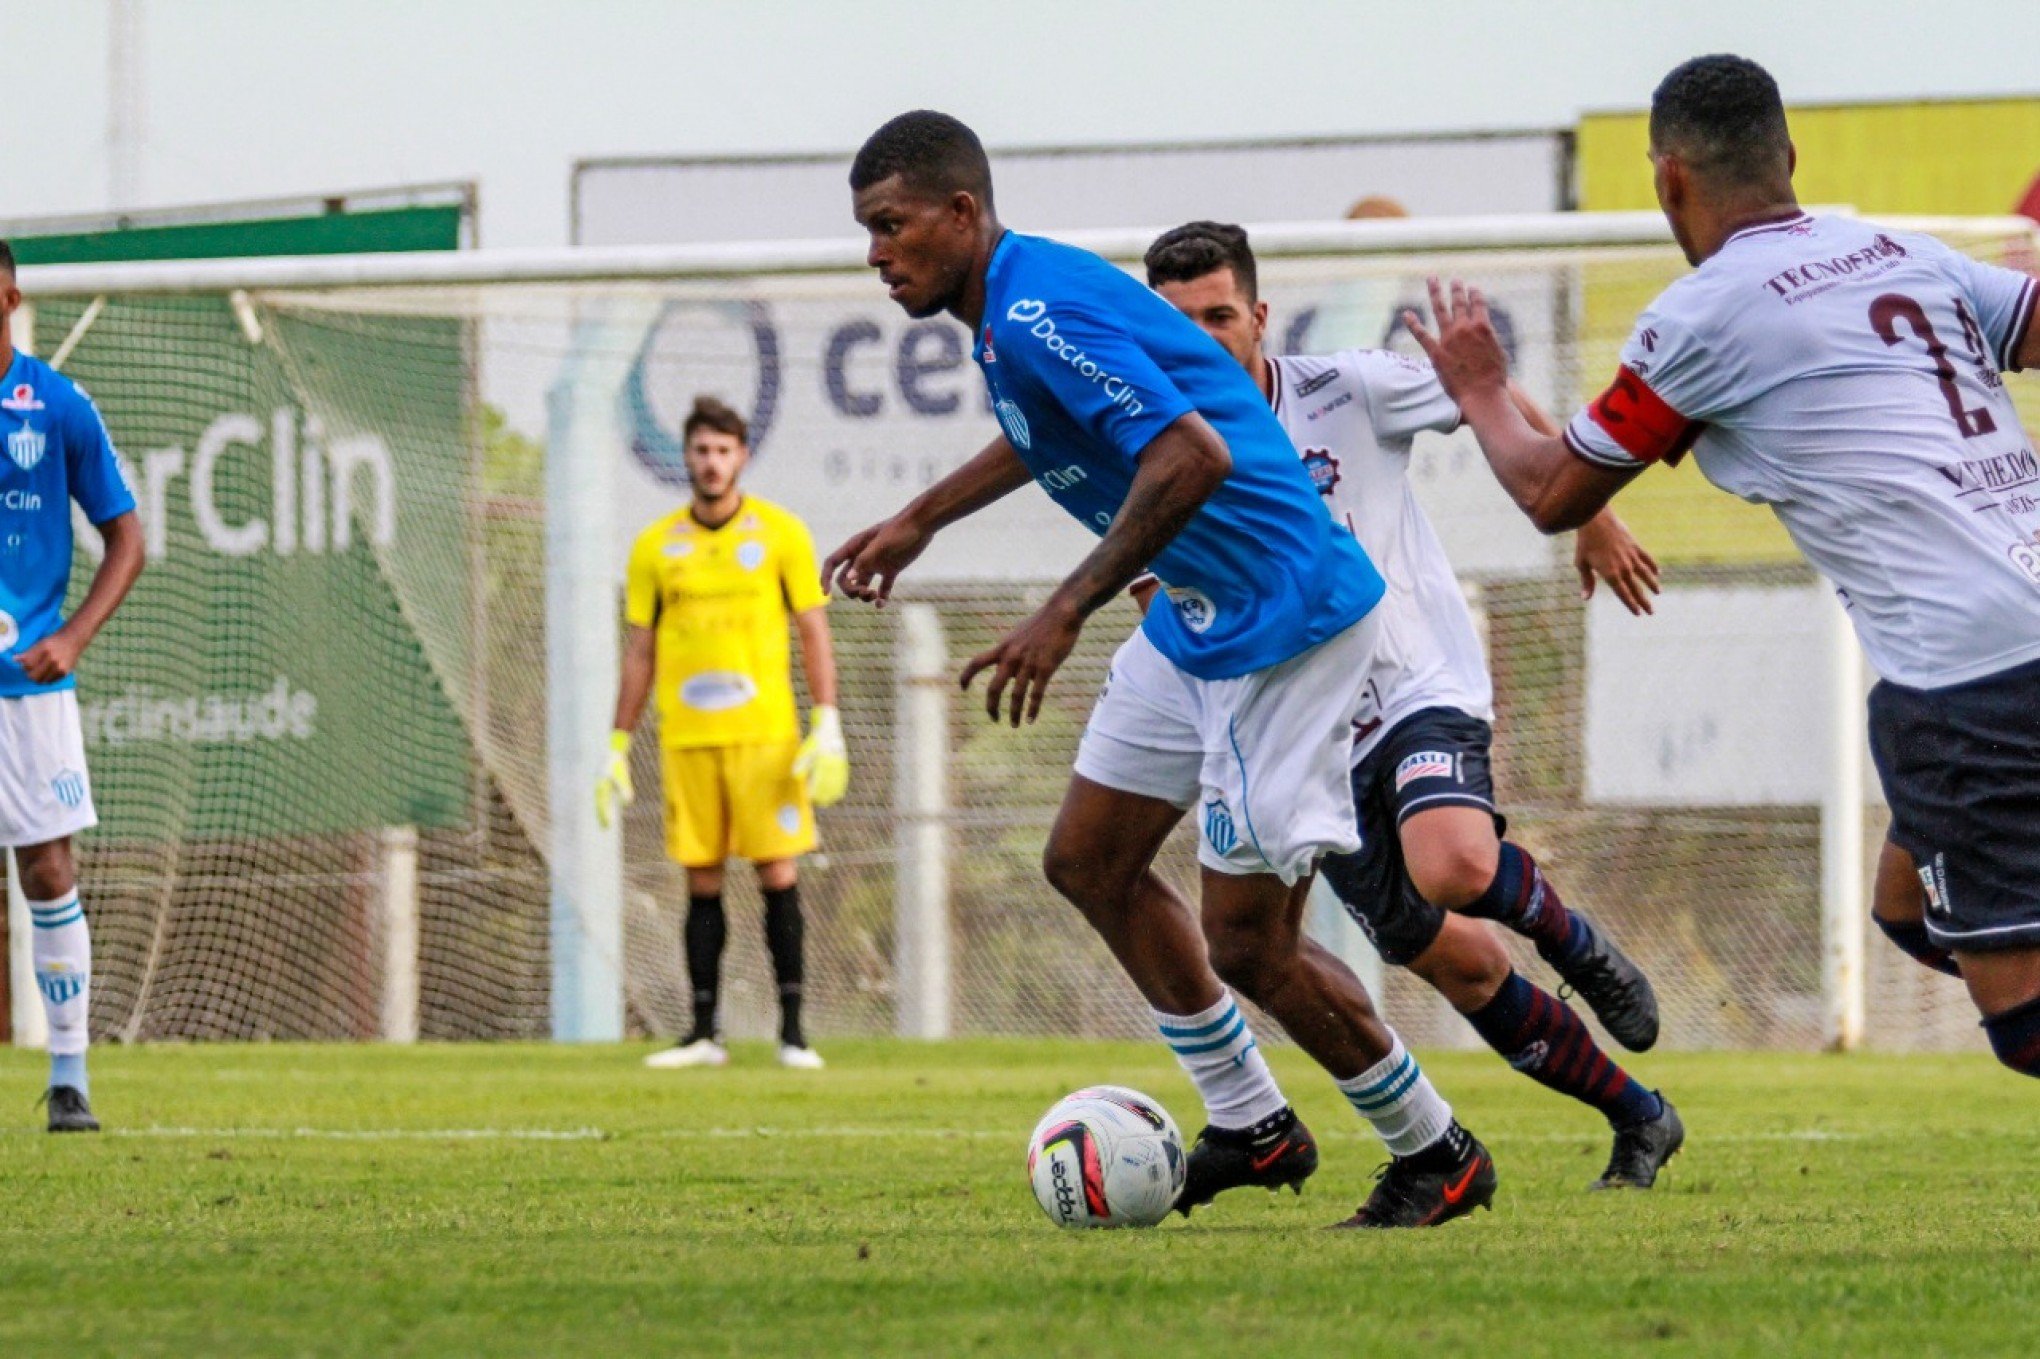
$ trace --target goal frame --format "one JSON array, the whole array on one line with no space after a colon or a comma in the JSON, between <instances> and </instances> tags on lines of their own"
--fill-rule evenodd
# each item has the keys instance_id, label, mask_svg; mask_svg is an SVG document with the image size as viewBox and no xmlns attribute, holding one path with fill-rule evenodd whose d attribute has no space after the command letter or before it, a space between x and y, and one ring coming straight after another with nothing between
<instances>
[{"instance_id":1,"label":"goal frame","mask_svg":"<svg viewBox=\"0 0 2040 1359\"><path fill-rule=\"evenodd\" d=\"M565 403L555 403L546 462L546 584L553 1036L564 1042L621 1038L624 1021L621 835L596 826L591 797L611 720L619 639L610 560L613 544L607 458L575 452L585 440ZM29 299L223 294L241 315L263 290L317 290L735 279L764 275L861 273L867 269L861 241L833 239L675 246L469 250L463 252L255 258L23 267L18 282ZM1863 1041L1868 907L1863 839L1868 798L1863 657L1839 606L1835 607L1827 642L1830 773L1820 806L1822 1039L1831 1050L1855 1049ZM1659 213L1571 213L1250 225L1257 255L1267 258L1663 246L1673 238ZM949 1004L946 836L930 831L944 817L938 752L914 748L900 755L913 805L904 809L898 896L902 934L913 954L900 969L899 1031L918 1038L947 1036ZM939 635L922 635L900 671L902 730L911 740L940 740L944 723L920 711L941 658ZM1879 216L1894 228L2040 241L2040 224L2019 216ZM1116 261L1138 261L1157 229L1123 228L1063 233L1060 238ZM68 336L39 336L66 354L98 312L92 307ZM33 1038L37 1025L16 986L17 1034ZM25 956L27 930L15 929L10 952ZM385 1024L401 1035L407 1021L398 1013ZM26 971L23 956L14 959L17 983ZM10 904L22 911L10 872Z\"/></svg>"}]
</instances>

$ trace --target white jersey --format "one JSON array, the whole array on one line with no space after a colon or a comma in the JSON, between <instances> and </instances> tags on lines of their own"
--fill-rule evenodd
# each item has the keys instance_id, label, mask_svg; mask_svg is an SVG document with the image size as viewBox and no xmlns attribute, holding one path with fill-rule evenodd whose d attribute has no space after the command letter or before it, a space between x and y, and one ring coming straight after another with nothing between
<instances>
[{"instance_id":1,"label":"white jersey","mask_svg":"<svg viewBox=\"0 0 2040 1359\"><path fill-rule=\"evenodd\" d=\"M1274 410L1299 452L1331 514L1353 532L1387 581L1387 593L1377 609L1381 627L1356 728L1353 762L1361 760L1393 725L1419 709L1445 706L1491 722L1492 688L1483 652L1459 583L1431 523L1417 501L1408 476L1412 439L1421 431L1451 432L1462 422L1459 408L1445 393L1429 363L1384 350L1353 349L1326 356L1274 357Z\"/></svg>"},{"instance_id":2,"label":"white jersey","mask_svg":"<svg viewBox=\"0 0 2040 1359\"><path fill-rule=\"evenodd\" d=\"M1836 586L1870 662L1885 679L1913 688L1937 688L1985 677L2040 656L2040 468L1999 373L2013 367L2035 310L2035 280L1970 259L1931 237L1885 230L1857 219L1795 215L1738 232L1694 272L1673 284L1638 318L1613 386L1569 423L1565 442L1583 459L1620 470L1677 457L1690 447L1709 481L1747 500L1770 505L1807 559Z\"/></svg>"}]
</instances>

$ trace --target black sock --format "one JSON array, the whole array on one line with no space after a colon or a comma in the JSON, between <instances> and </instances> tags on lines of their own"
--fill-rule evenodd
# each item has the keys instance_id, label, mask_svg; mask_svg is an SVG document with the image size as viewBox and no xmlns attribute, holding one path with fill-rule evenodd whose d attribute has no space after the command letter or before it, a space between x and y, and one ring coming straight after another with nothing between
<instances>
[{"instance_id":1,"label":"black sock","mask_svg":"<svg viewBox=\"0 0 2040 1359\"><path fill-rule=\"evenodd\" d=\"M1471 1150L1472 1137L1454 1118L1439 1138L1405 1159L1413 1168L1426 1172L1448 1172L1463 1164Z\"/></svg>"},{"instance_id":2,"label":"black sock","mask_svg":"<svg viewBox=\"0 0 2040 1359\"><path fill-rule=\"evenodd\" d=\"M1298 1119L1293 1106L1286 1105L1276 1113L1244 1129L1226 1129L1212 1128L1208 1130L1214 1139L1233 1145L1257 1147L1268 1147L1287 1136L1297 1125Z\"/></svg>"},{"instance_id":3,"label":"black sock","mask_svg":"<svg viewBox=\"0 0 2040 1359\"><path fill-rule=\"evenodd\" d=\"M800 905L798 884L779 889L764 889L766 938L778 987L781 1011L781 1043L788 1046L805 1047L801 1016L804 969L804 928Z\"/></svg>"},{"instance_id":4,"label":"black sock","mask_svg":"<svg viewBox=\"0 0 2040 1359\"><path fill-rule=\"evenodd\" d=\"M720 894L690 895L684 930L688 972L692 989L693 1027L685 1042L715 1037L719 992L720 961L727 937L726 917Z\"/></svg>"},{"instance_id":5,"label":"black sock","mask_svg":"<svg viewBox=\"0 0 2040 1359\"><path fill-rule=\"evenodd\" d=\"M2031 1000L1984 1019L1982 1025L2000 1062L2012 1070L2030 1076L2040 1076L2040 1000Z\"/></svg>"},{"instance_id":6,"label":"black sock","mask_svg":"<svg viewBox=\"0 0 2040 1359\"><path fill-rule=\"evenodd\" d=\"M1901 922L1888 921L1873 914L1873 921L1899 949L1926 967L1959 978L1961 973L1951 954L1933 943L1923 923L1917 921Z\"/></svg>"}]
</instances>

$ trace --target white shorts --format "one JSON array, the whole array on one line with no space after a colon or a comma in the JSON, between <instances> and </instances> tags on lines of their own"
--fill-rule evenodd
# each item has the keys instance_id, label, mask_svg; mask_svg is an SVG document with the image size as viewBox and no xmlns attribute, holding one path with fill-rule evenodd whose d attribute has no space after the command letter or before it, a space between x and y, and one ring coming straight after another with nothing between
<instances>
[{"instance_id":1,"label":"white shorts","mask_svg":"<svg viewBox=\"0 0 2040 1359\"><path fill-rule=\"evenodd\" d=\"M12 697L0 697L0 847L30 846L62 839L98 824L86 764L76 691L65 690Z\"/></svg>"},{"instance_id":2,"label":"white shorts","mask_svg":"<svg viewBox=\"0 0 2040 1359\"><path fill-rule=\"evenodd\" d=\"M1292 884L1309 873L1324 853L1350 853L1361 847L1348 769L1353 729L1378 628L1373 614L1338 635L1271 669L1228 680L1201 681L1176 668L1139 630L1120 647L1083 736L1075 764L1076 773L1094 783L1199 811L1199 862L1213 870L1235 874L1273 873Z\"/></svg>"}]
</instances>

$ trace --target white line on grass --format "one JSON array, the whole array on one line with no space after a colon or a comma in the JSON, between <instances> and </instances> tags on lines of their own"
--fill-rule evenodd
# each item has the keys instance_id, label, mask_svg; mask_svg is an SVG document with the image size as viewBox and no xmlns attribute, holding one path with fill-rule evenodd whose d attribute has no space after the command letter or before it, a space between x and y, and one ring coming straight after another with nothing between
<instances>
[{"instance_id":1,"label":"white line on grass","mask_svg":"<svg viewBox=\"0 0 2040 1359\"><path fill-rule=\"evenodd\" d=\"M830 1140L961 1139L1013 1142L1020 1136L1016 1131L898 1126L738 1127L674 1128L622 1131L597 1128L446 1128L442 1129L275 1127L154 1126L110 1129L105 1135L116 1138L377 1141L510 1141L561 1142L613 1140ZM1705 1135L1698 1140L1712 1144L1854 1142L1901 1135L1809 1129ZM1576 1144L1600 1142L1598 1134L1541 1133L1495 1134L1482 1137L1491 1144ZM1373 1134L1359 1129L1343 1129L1319 1135L1329 1140L1369 1140ZM42 1135L34 1129L0 1129L0 1136Z\"/></svg>"},{"instance_id":2,"label":"white line on grass","mask_svg":"<svg viewBox=\"0 0 2040 1359\"><path fill-rule=\"evenodd\" d=\"M798 1128L760 1127L668 1128L620 1135L641 1138L721 1140L726 1139L836 1139L959 1138L1010 1141L1017 1135L1012 1131L894 1127L861 1127L849 1126ZM1868 1140L1878 1134L1811 1129L1706 1135L1703 1140L1709 1143L1820 1142L1844 1142ZM1547 1143L1556 1144L1600 1143L1602 1134L1535 1133L1525 1134L1482 1134L1482 1141L1497 1144ZM1373 1133L1359 1129L1343 1129L1319 1136L1333 1140L1372 1140Z\"/></svg>"},{"instance_id":3,"label":"white line on grass","mask_svg":"<svg viewBox=\"0 0 2040 1359\"><path fill-rule=\"evenodd\" d=\"M451 1140L568 1141L604 1140L613 1134L598 1128L546 1129L541 1128L347 1129L305 1127L283 1128L240 1127L219 1128L152 1126L132 1129L111 1129L109 1135L119 1137L186 1139L231 1139L236 1138L290 1140L432 1141Z\"/></svg>"}]
</instances>

